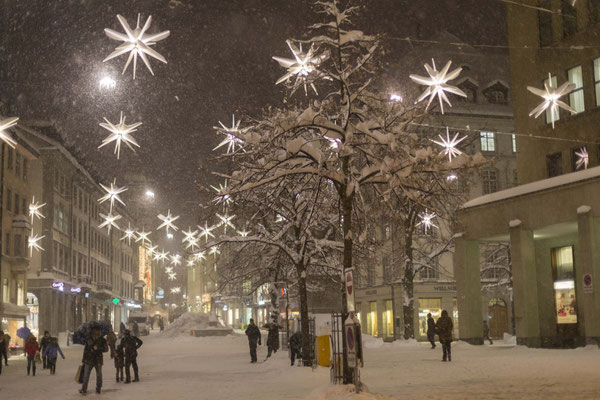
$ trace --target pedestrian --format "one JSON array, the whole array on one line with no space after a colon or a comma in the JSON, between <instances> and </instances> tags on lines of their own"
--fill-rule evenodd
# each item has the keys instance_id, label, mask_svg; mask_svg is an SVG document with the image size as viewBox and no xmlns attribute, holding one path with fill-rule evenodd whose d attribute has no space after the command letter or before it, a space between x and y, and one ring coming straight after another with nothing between
<instances>
[{"instance_id":1,"label":"pedestrian","mask_svg":"<svg viewBox=\"0 0 600 400\"><path fill-rule=\"evenodd\" d=\"M431 349L435 349L436 348L435 339L435 322L432 317L432 313L428 313L427 316L427 337L432 346Z\"/></svg>"},{"instance_id":2,"label":"pedestrian","mask_svg":"<svg viewBox=\"0 0 600 400\"><path fill-rule=\"evenodd\" d=\"M5 366L8 366L7 358L10 351L10 345L11 337L8 333L4 333L3 336L4 348L0 347L0 363L2 362L1 357L3 354ZM0 335L2 335L2 331L0 331Z\"/></svg>"},{"instance_id":3,"label":"pedestrian","mask_svg":"<svg viewBox=\"0 0 600 400\"><path fill-rule=\"evenodd\" d=\"M50 344L50 338L51 338L48 330L45 330L43 336L40 341L40 351L42 355L42 362L43 369L47 369L48 367L47 362L47 358L43 356L45 352L46 347Z\"/></svg>"},{"instance_id":4,"label":"pedestrian","mask_svg":"<svg viewBox=\"0 0 600 400\"><path fill-rule=\"evenodd\" d=\"M120 346L121 347L125 357L125 366L126 378L125 383L131 383L130 367L133 367L134 377L133 382L139 382L139 375L137 361L137 350L142 346L143 342L136 336L132 336L129 330L125 330L123 338L121 339Z\"/></svg>"},{"instance_id":5,"label":"pedestrian","mask_svg":"<svg viewBox=\"0 0 600 400\"><path fill-rule=\"evenodd\" d=\"M133 334L135 337L139 337L139 327L137 322L135 320L132 327L133 331Z\"/></svg>"},{"instance_id":6,"label":"pedestrian","mask_svg":"<svg viewBox=\"0 0 600 400\"><path fill-rule=\"evenodd\" d=\"M491 339L489 335L489 328L487 320L483 320L483 338L485 342L485 339L489 340L490 345L493 345L493 341Z\"/></svg>"},{"instance_id":7,"label":"pedestrian","mask_svg":"<svg viewBox=\"0 0 600 400\"><path fill-rule=\"evenodd\" d=\"M114 363L116 371L116 383L123 382L124 378L123 376L124 364L125 363L124 358L125 357L123 349L120 345L115 348L114 359Z\"/></svg>"},{"instance_id":8,"label":"pedestrian","mask_svg":"<svg viewBox=\"0 0 600 400\"><path fill-rule=\"evenodd\" d=\"M261 334L259 328L255 324L253 319L250 319L250 322L245 331L245 332L248 337L250 351L251 359L251 363L257 363L257 356L256 352L257 348L257 343L261 346Z\"/></svg>"},{"instance_id":9,"label":"pedestrian","mask_svg":"<svg viewBox=\"0 0 600 400\"><path fill-rule=\"evenodd\" d=\"M6 347L4 341L4 336L3 331L0 330L0 376L2 373L2 365L3 367L2 357L4 350Z\"/></svg>"},{"instance_id":10,"label":"pedestrian","mask_svg":"<svg viewBox=\"0 0 600 400\"><path fill-rule=\"evenodd\" d=\"M164 321L162 317L163 316L159 317L158 325L159 325L160 332L163 332L164 330Z\"/></svg>"},{"instance_id":11,"label":"pedestrian","mask_svg":"<svg viewBox=\"0 0 600 400\"><path fill-rule=\"evenodd\" d=\"M279 339L279 330L281 327L277 324L275 320L274 321L264 326L268 329L267 345L268 349L267 359L273 354L277 352L280 346Z\"/></svg>"},{"instance_id":12,"label":"pedestrian","mask_svg":"<svg viewBox=\"0 0 600 400\"><path fill-rule=\"evenodd\" d=\"M151 330L153 330L154 322L155 322L155 318L153 317L149 317Z\"/></svg>"},{"instance_id":13,"label":"pedestrian","mask_svg":"<svg viewBox=\"0 0 600 400\"><path fill-rule=\"evenodd\" d=\"M106 340L110 350L110 359L114 358L115 349L117 340L117 336L116 335L111 327L106 337Z\"/></svg>"},{"instance_id":14,"label":"pedestrian","mask_svg":"<svg viewBox=\"0 0 600 400\"><path fill-rule=\"evenodd\" d=\"M55 375L56 369L56 364L58 355L59 353L64 361L65 357L59 345L56 337L51 337L49 343L44 350L42 354L43 358L47 360L47 366L50 370L50 375Z\"/></svg>"},{"instance_id":15,"label":"pedestrian","mask_svg":"<svg viewBox=\"0 0 600 400\"><path fill-rule=\"evenodd\" d=\"M122 322L121 321L120 326L119 337L122 337L124 332L127 328L125 324Z\"/></svg>"},{"instance_id":16,"label":"pedestrian","mask_svg":"<svg viewBox=\"0 0 600 400\"><path fill-rule=\"evenodd\" d=\"M302 356L302 333L299 331L293 334L290 338L290 350L291 362L291 366L294 366L296 357L297 358L301 358Z\"/></svg>"},{"instance_id":17,"label":"pedestrian","mask_svg":"<svg viewBox=\"0 0 600 400\"><path fill-rule=\"evenodd\" d=\"M441 317L437 321L435 327L440 341L442 345L443 353L443 357L442 361L451 361L451 345L452 339L453 323L446 310L442 310Z\"/></svg>"},{"instance_id":18,"label":"pedestrian","mask_svg":"<svg viewBox=\"0 0 600 400\"><path fill-rule=\"evenodd\" d=\"M103 353L108 351L108 346L106 341L102 336L101 331L99 327L93 327L91 333L91 334L87 341L83 354L84 374L82 387L79 392L84 395L87 393L87 389L92 369L95 369L96 373L96 393L100 394L102 386L102 375Z\"/></svg>"},{"instance_id":19,"label":"pedestrian","mask_svg":"<svg viewBox=\"0 0 600 400\"><path fill-rule=\"evenodd\" d=\"M33 376L35 376L36 368L36 355L39 353L40 347L35 336L32 333L27 339L24 348L24 352L27 357L27 375L29 376L31 371Z\"/></svg>"}]
</instances>

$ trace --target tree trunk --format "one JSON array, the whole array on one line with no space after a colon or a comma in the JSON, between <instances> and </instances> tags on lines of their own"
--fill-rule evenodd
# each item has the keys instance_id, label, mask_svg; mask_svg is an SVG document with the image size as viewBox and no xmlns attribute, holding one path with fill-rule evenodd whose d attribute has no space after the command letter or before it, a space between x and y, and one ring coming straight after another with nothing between
<instances>
[{"instance_id":1,"label":"tree trunk","mask_svg":"<svg viewBox=\"0 0 600 400\"><path fill-rule=\"evenodd\" d=\"M302 264L298 264L296 268L298 275L300 307L300 318L302 337L302 358L304 366L311 366L311 358L310 351L311 345L310 341L309 318L306 281L305 272L305 266Z\"/></svg>"},{"instance_id":2,"label":"tree trunk","mask_svg":"<svg viewBox=\"0 0 600 400\"><path fill-rule=\"evenodd\" d=\"M403 281L404 293L403 311L404 323L404 339L414 338L414 268L413 261L412 238L412 229L407 228L407 231L405 237L405 252L406 260L404 270L404 277Z\"/></svg>"},{"instance_id":3,"label":"tree trunk","mask_svg":"<svg viewBox=\"0 0 600 400\"><path fill-rule=\"evenodd\" d=\"M343 226L344 242L343 263L343 273L352 268L353 264L352 256L353 244L352 219L353 195L348 195L344 186L341 191ZM344 384L353 384L354 382L353 376L354 372L348 365L346 353L347 346L346 341L346 335L342 333L342 341L344 352L343 356L344 378L343 380ZM342 276L342 325L346 320L348 316L347 298L345 286L345 273Z\"/></svg>"}]
</instances>

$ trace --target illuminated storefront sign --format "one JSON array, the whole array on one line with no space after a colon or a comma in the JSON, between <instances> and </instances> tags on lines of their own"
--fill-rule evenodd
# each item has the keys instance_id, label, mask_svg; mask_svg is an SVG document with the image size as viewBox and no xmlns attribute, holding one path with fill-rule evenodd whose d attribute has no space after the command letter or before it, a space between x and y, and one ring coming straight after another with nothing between
<instances>
[{"instance_id":1,"label":"illuminated storefront sign","mask_svg":"<svg viewBox=\"0 0 600 400\"><path fill-rule=\"evenodd\" d=\"M64 283L62 282L54 282L51 284L52 288L56 289L62 292L64 291Z\"/></svg>"},{"instance_id":2,"label":"illuminated storefront sign","mask_svg":"<svg viewBox=\"0 0 600 400\"><path fill-rule=\"evenodd\" d=\"M79 287L72 287L70 290L71 293L79 293L81 292L81 288Z\"/></svg>"}]
</instances>

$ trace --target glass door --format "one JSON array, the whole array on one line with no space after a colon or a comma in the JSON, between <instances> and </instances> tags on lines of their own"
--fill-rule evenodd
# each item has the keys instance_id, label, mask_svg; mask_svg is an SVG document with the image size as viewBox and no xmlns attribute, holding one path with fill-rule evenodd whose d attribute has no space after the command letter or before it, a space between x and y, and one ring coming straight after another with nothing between
<instances>
[{"instance_id":1,"label":"glass door","mask_svg":"<svg viewBox=\"0 0 600 400\"><path fill-rule=\"evenodd\" d=\"M574 267L573 258L573 246L567 246L552 249L552 262L554 285L554 295L556 319L558 327L558 333L562 336L572 336L577 334L576 329L578 320L577 313Z\"/></svg>"}]
</instances>

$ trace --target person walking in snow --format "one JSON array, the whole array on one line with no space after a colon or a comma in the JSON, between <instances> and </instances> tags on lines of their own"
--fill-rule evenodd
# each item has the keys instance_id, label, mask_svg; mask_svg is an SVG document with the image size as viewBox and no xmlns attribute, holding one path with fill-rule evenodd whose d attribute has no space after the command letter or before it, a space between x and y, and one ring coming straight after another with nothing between
<instances>
[{"instance_id":1,"label":"person walking in snow","mask_svg":"<svg viewBox=\"0 0 600 400\"><path fill-rule=\"evenodd\" d=\"M58 355L59 353L64 361L65 357L59 345L56 337L52 337L43 352L42 355L47 362L47 368L50 369L50 374L55 376L56 368L56 364Z\"/></svg>"},{"instance_id":2,"label":"person walking in snow","mask_svg":"<svg viewBox=\"0 0 600 400\"><path fill-rule=\"evenodd\" d=\"M427 337L432 346L431 349L435 349L436 348L435 339L435 322L432 317L432 313L428 313L427 316Z\"/></svg>"},{"instance_id":3,"label":"person walking in snow","mask_svg":"<svg viewBox=\"0 0 600 400\"><path fill-rule=\"evenodd\" d=\"M102 386L102 377L103 353L108 351L108 345L105 339L102 337L100 328L94 327L84 349L83 356L84 374L82 387L79 392L84 395L87 393L87 389L92 369L95 369L96 373L96 393L100 394Z\"/></svg>"},{"instance_id":4,"label":"person walking in snow","mask_svg":"<svg viewBox=\"0 0 600 400\"><path fill-rule=\"evenodd\" d=\"M484 342L486 339L489 340L490 345L493 345L493 341L491 339L489 335L489 328L487 320L483 320L483 336Z\"/></svg>"},{"instance_id":5,"label":"person walking in snow","mask_svg":"<svg viewBox=\"0 0 600 400\"><path fill-rule=\"evenodd\" d=\"M40 351L42 354L42 363L43 369L47 369L48 367L47 362L47 358L43 355L47 346L50 344L50 340L51 338L48 330L45 330L40 342Z\"/></svg>"},{"instance_id":6,"label":"person walking in snow","mask_svg":"<svg viewBox=\"0 0 600 400\"><path fill-rule=\"evenodd\" d=\"M117 337L111 327L106 337L106 340L110 350L110 359L114 358L115 349L117 340Z\"/></svg>"},{"instance_id":7,"label":"person walking in snow","mask_svg":"<svg viewBox=\"0 0 600 400\"><path fill-rule=\"evenodd\" d=\"M5 346L0 346L0 364L2 361L2 355L4 358L4 362L5 366L8 366L7 360L9 352L10 347L9 347L11 339L11 336L7 333L3 333L0 329L0 336L3 336L3 345Z\"/></svg>"},{"instance_id":8,"label":"person walking in snow","mask_svg":"<svg viewBox=\"0 0 600 400\"><path fill-rule=\"evenodd\" d=\"M442 310L441 317L437 321L435 327L440 341L442 345L443 353L443 357L442 361L451 361L451 345L452 339L453 323L446 310Z\"/></svg>"},{"instance_id":9,"label":"person walking in snow","mask_svg":"<svg viewBox=\"0 0 600 400\"><path fill-rule=\"evenodd\" d=\"M29 376L31 371L33 376L35 376L36 368L36 355L39 353L40 347L34 335L30 335L27 339L24 348L24 352L27 358L27 375Z\"/></svg>"},{"instance_id":10,"label":"person walking in snow","mask_svg":"<svg viewBox=\"0 0 600 400\"><path fill-rule=\"evenodd\" d=\"M161 332L165 331L164 330L164 321L162 317L163 316L159 317L158 323L160 331Z\"/></svg>"},{"instance_id":11,"label":"person walking in snow","mask_svg":"<svg viewBox=\"0 0 600 400\"><path fill-rule=\"evenodd\" d=\"M4 336L3 331L0 330L0 376L2 373L2 365L3 367L2 357L4 350L6 347L4 341Z\"/></svg>"},{"instance_id":12,"label":"person walking in snow","mask_svg":"<svg viewBox=\"0 0 600 400\"><path fill-rule=\"evenodd\" d=\"M123 338L121 340L120 346L124 354L125 358L125 366L126 378L125 383L131 383L130 367L133 367L134 374L134 378L133 382L139 382L139 375L137 361L137 350L142 346L143 342L136 336L132 336L129 330L125 330Z\"/></svg>"},{"instance_id":13,"label":"person walking in snow","mask_svg":"<svg viewBox=\"0 0 600 400\"><path fill-rule=\"evenodd\" d=\"M137 322L135 320L132 327L133 331L133 334L135 337L139 337L139 327Z\"/></svg>"},{"instance_id":14,"label":"person walking in snow","mask_svg":"<svg viewBox=\"0 0 600 400\"><path fill-rule=\"evenodd\" d=\"M255 324L253 319L250 319L250 322L245 331L248 338L251 358L251 363L257 363L257 353L256 355L257 347L257 343L261 346L261 334L259 328Z\"/></svg>"},{"instance_id":15,"label":"person walking in snow","mask_svg":"<svg viewBox=\"0 0 600 400\"><path fill-rule=\"evenodd\" d=\"M124 371L123 373L125 362L125 356L123 348L120 345L115 348L114 357L114 363L116 371L116 383L123 382L124 378Z\"/></svg>"},{"instance_id":16,"label":"person walking in snow","mask_svg":"<svg viewBox=\"0 0 600 400\"><path fill-rule=\"evenodd\" d=\"M279 339L279 330L281 327L276 323L275 319L264 327L268 329L267 345L268 349L267 359L273 354L277 352L280 346Z\"/></svg>"},{"instance_id":17,"label":"person walking in snow","mask_svg":"<svg viewBox=\"0 0 600 400\"><path fill-rule=\"evenodd\" d=\"M302 355L301 353L302 351L302 333L299 331L293 334L290 338L290 348L291 366L294 366L296 357L301 359Z\"/></svg>"}]
</instances>

